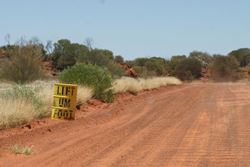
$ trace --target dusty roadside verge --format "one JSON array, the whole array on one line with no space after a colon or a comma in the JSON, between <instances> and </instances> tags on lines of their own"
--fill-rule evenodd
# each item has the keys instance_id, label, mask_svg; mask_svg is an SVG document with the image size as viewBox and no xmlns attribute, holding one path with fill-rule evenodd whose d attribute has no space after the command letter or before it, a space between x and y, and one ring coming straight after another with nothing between
<instances>
[{"instance_id":1,"label":"dusty roadside verge","mask_svg":"<svg viewBox=\"0 0 250 167\"><path fill-rule=\"evenodd\" d=\"M94 122L97 123L98 120L92 120L92 116L93 117L100 117L103 113L105 118L105 111L109 110L114 107L119 107L120 104L128 102L140 97L145 96L148 94L155 93L162 90L170 90L177 89L181 87L184 87L184 85L172 85L170 86L166 86L149 90L144 90L135 95L127 92L125 93L119 93L117 94L113 103L105 103L99 100L93 99L90 100L86 103L82 105L80 109L76 111L76 119L74 120L51 120L50 118L36 119L35 119L31 122L18 127L5 129L0 130L0 141L12 136L19 135L40 129L46 130L49 132L51 132L54 126L58 126L61 124L70 123L80 119L86 119L86 121L88 125ZM2 146L0 144L0 150Z\"/></svg>"}]
</instances>

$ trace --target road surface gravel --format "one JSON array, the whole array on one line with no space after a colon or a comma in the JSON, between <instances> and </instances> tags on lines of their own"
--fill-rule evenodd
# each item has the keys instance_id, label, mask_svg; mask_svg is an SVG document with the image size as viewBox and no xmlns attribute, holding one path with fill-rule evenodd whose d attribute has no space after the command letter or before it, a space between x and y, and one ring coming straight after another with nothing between
<instances>
[{"instance_id":1,"label":"road surface gravel","mask_svg":"<svg viewBox=\"0 0 250 167\"><path fill-rule=\"evenodd\" d=\"M86 167L117 167L121 166L132 167L244 167L250 167L250 84L211 83L209 84L189 84L181 86L174 86L162 88L137 95L133 97L119 99L113 104L105 108L98 108L78 118L74 121L64 121L57 123L23 131L23 132L0 136L0 166L7 167L31 166L37 167L41 166L52 167L73 167L77 166ZM22 155L14 155L9 152L8 148L15 144L27 146L31 146L35 150L33 154L28 156ZM0 135L6 133L5 131L0 131Z\"/></svg>"}]
</instances>

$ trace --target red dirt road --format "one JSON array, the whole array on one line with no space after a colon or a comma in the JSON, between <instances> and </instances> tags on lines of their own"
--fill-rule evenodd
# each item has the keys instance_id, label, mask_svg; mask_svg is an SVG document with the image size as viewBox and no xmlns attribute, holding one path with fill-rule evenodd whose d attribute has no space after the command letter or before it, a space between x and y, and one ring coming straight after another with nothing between
<instances>
[{"instance_id":1,"label":"red dirt road","mask_svg":"<svg viewBox=\"0 0 250 167\"><path fill-rule=\"evenodd\" d=\"M74 121L65 121L24 131L18 134L11 134L7 137L0 134L0 166L6 167L33 166L60 166L104 167L108 166L115 167L121 166L134 167L165 167L163 166L176 167L182 166L189 167L246 167L250 166L250 85L244 84L191 84L183 86L163 88L118 101L105 109L98 109L79 117ZM8 152L8 148L14 144L33 146L34 154L29 156L21 155L14 155Z\"/></svg>"}]
</instances>

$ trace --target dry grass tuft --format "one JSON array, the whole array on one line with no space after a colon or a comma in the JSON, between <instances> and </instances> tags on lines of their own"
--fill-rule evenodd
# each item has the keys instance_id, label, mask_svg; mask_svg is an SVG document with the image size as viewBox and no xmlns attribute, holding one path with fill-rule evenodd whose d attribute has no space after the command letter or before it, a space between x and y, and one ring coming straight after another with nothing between
<instances>
[{"instance_id":1,"label":"dry grass tuft","mask_svg":"<svg viewBox=\"0 0 250 167\"><path fill-rule=\"evenodd\" d=\"M33 149L31 147L27 147L26 145L26 147L22 147L17 145L15 145L11 147L10 150L12 153L17 154L31 155L33 153Z\"/></svg>"},{"instance_id":2,"label":"dry grass tuft","mask_svg":"<svg viewBox=\"0 0 250 167\"><path fill-rule=\"evenodd\" d=\"M157 88L162 86L171 85L178 85L182 83L180 80L174 77L157 77L146 79L135 79L127 77L123 77L120 79L116 80L113 84L113 89L115 93L125 92L129 92L136 93L142 90L149 89Z\"/></svg>"},{"instance_id":3,"label":"dry grass tuft","mask_svg":"<svg viewBox=\"0 0 250 167\"><path fill-rule=\"evenodd\" d=\"M0 115L0 129L2 128L6 128L13 127L26 123L32 120L35 116L36 115L34 105L33 107L32 103L28 102L25 100L18 99L12 101L8 99L0 99L1 110Z\"/></svg>"},{"instance_id":4,"label":"dry grass tuft","mask_svg":"<svg viewBox=\"0 0 250 167\"><path fill-rule=\"evenodd\" d=\"M31 121L32 119L46 117L50 115L53 98L53 85L58 81L37 81L30 84L21 86L19 85L13 85L4 83L2 86L0 83L0 107L1 105L0 114L0 129L18 126ZM147 79L136 79L125 77L122 78L115 80L112 87L114 93L127 92L136 93L142 90L156 88L161 86L172 85L178 85L182 82L176 78L172 77L158 77ZM78 104L84 103L93 97L93 90L90 88L82 86L78 86L78 95L77 100Z\"/></svg>"},{"instance_id":5,"label":"dry grass tuft","mask_svg":"<svg viewBox=\"0 0 250 167\"><path fill-rule=\"evenodd\" d=\"M78 105L80 103L84 103L92 98L93 94L94 94L92 89L87 87L82 86L78 86L77 97L77 101Z\"/></svg>"},{"instance_id":6,"label":"dry grass tuft","mask_svg":"<svg viewBox=\"0 0 250 167\"><path fill-rule=\"evenodd\" d=\"M115 93L128 92L126 91L133 92L137 92L141 90L141 86L139 80L128 77L123 77L114 81L113 86L112 86Z\"/></svg>"},{"instance_id":7,"label":"dry grass tuft","mask_svg":"<svg viewBox=\"0 0 250 167\"><path fill-rule=\"evenodd\" d=\"M14 127L24 124L29 122L35 118L39 118L48 117L51 112L51 108L53 100L53 85L58 81L36 81L30 84L19 86L21 85L13 85L4 83L2 87L0 83L0 87L0 99L0 107L1 105L0 114L0 129ZM92 89L82 86L78 86L78 95L77 99L78 103L84 103L88 100L92 98L93 94Z\"/></svg>"},{"instance_id":8,"label":"dry grass tuft","mask_svg":"<svg viewBox=\"0 0 250 167\"><path fill-rule=\"evenodd\" d=\"M41 89L42 90L38 92L39 96L44 97L43 100L46 105L50 108L52 104L53 98L53 88L55 83L58 83L58 81L53 80L51 81L46 81L48 82L42 81L36 81L29 85L32 87L40 87ZM77 102L80 103L84 103L92 98L93 94L93 90L90 88L83 86L78 85L77 98Z\"/></svg>"}]
</instances>

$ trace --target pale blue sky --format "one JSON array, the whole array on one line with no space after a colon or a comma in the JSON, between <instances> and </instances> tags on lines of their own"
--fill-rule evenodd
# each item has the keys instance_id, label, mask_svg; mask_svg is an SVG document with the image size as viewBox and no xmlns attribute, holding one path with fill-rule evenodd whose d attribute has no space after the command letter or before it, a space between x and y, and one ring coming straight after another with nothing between
<instances>
[{"instance_id":1,"label":"pale blue sky","mask_svg":"<svg viewBox=\"0 0 250 167\"><path fill-rule=\"evenodd\" d=\"M31 37L37 37L44 42L51 40L54 42L61 38L67 38L74 42L84 43L85 38L90 37L94 40L94 47L111 49L115 54L120 54L127 59L131 59L142 56L160 56L166 58L178 54L187 54L194 50L199 50L208 52L212 54L217 53L225 54L234 49L242 47L250 47L250 1L248 0L0 0L0 45L5 44L4 36L9 33L11 36L12 43L22 36Z\"/></svg>"}]
</instances>

